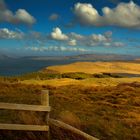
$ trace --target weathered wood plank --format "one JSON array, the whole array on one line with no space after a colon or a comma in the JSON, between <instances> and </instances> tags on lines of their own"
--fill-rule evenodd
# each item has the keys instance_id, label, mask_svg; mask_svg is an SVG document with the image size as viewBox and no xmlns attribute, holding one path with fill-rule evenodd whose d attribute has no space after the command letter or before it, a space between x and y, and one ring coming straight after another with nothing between
<instances>
[{"instance_id":1,"label":"weathered wood plank","mask_svg":"<svg viewBox=\"0 0 140 140\"><path fill-rule=\"evenodd\" d=\"M41 104L44 105L49 106L49 91L47 90L42 90L41 95Z\"/></svg>"},{"instance_id":2,"label":"weathered wood plank","mask_svg":"<svg viewBox=\"0 0 140 140\"><path fill-rule=\"evenodd\" d=\"M49 90L42 90L41 93L41 105L44 105L49 106ZM47 112L45 118L46 116L45 120L47 125L49 125L49 112ZM47 134L49 135L47 135L47 139L50 140L50 135L49 130Z\"/></svg>"},{"instance_id":3,"label":"weathered wood plank","mask_svg":"<svg viewBox=\"0 0 140 140\"><path fill-rule=\"evenodd\" d=\"M6 103L0 103L0 109L6 109L13 110L17 110L32 111L42 111L49 112L50 111L50 107L45 105L32 105L20 104Z\"/></svg>"},{"instance_id":4,"label":"weathered wood plank","mask_svg":"<svg viewBox=\"0 0 140 140\"><path fill-rule=\"evenodd\" d=\"M80 130L65 123L57 120L51 119L48 121L53 125L59 128L61 128L65 130L71 131L71 132L79 135L88 140L99 140L99 139L92 136Z\"/></svg>"},{"instance_id":5,"label":"weathered wood plank","mask_svg":"<svg viewBox=\"0 0 140 140\"><path fill-rule=\"evenodd\" d=\"M0 124L0 130L15 130L30 131L49 131L49 126L45 125L44 126L42 125L30 125L16 124Z\"/></svg>"}]
</instances>

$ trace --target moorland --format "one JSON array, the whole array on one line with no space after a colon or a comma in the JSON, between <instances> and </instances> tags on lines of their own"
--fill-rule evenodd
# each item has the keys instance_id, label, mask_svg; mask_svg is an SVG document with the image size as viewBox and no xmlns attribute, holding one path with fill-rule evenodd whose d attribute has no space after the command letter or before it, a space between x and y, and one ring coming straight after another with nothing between
<instances>
[{"instance_id":1,"label":"moorland","mask_svg":"<svg viewBox=\"0 0 140 140\"><path fill-rule=\"evenodd\" d=\"M0 76L0 101L7 102L11 102L33 104L40 104L40 94L42 89L46 89L49 90L50 96L50 104L52 108L50 116L52 118L60 120L80 129L85 132L98 138L102 140L139 140L140 138L140 78L140 64L137 62L78 62L70 64L59 66L51 66L40 70L40 71L17 76L9 77ZM19 112L19 114L11 111L0 110L0 122L9 122L20 123L18 122L27 123L38 123L42 121L41 119L42 113L41 115L34 113L30 112L29 116L26 115L26 112ZM0 135L0 140L4 140L2 139L8 140L12 137L18 140L21 136L25 139L44 139L46 134L40 133L28 133L24 134L20 133L5 132L3 131ZM52 126L51 133L52 139L59 140L70 139L79 139L75 136L71 136L67 132L58 130ZM83 140L80 137L79 140Z\"/></svg>"}]
</instances>

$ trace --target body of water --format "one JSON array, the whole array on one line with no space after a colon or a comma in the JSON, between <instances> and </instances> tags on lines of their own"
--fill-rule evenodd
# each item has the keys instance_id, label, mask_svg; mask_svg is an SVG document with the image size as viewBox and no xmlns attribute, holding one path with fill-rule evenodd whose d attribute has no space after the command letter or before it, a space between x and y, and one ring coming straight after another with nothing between
<instances>
[{"instance_id":1,"label":"body of water","mask_svg":"<svg viewBox=\"0 0 140 140\"><path fill-rule=\"evenodd\" d=\"M22 59L1 60L0 61L0 75L3 76L10 76L19 75L27 73L34 72L38 71L46 67L54 65L68 64L69 63L75 62L75 60L36 60L26 59L22 58Z\"/></svg>"},{"instance_id":2,"label":"body of water","mask_svg":"<svg viewBox=\"0 0 140 140\"><path fill-rule=\"evenodd\" d=\"M0 60L0 76L14 76L28 73L32 72L36 72L46 67L55 65L59 65L72 63L78 61L75 59L76 60L72 59L60 60L61 59L55 60L36 60L25 58L21 58L19 59L12 59ZM117 75L127 77L140 77L140 74L136 74L122 73L116 73Z\"/></svg>"}]
</instances>

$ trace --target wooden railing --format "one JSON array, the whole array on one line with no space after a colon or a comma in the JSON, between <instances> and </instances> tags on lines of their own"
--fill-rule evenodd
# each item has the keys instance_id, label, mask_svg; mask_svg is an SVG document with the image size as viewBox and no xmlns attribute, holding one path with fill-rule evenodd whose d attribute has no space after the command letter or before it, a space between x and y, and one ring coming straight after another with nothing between
<instances>
[{"instance_id":1,"label":"wooden railing","mask_svg":"<svg viewBox=\"0 0 140 140\"><path fill-rule=\"evenodd\" d=\"M19 124L14 124L0 123L0 130L12 130L29 131L47 131L48 133L48 139L50 139L49 132L49 121L50 123L50 124L55 126L56 127L64 129L72 132L79 135L88 140L100 140L83 132L63 122L57 120L51 119L49 119L49 113L51 109L50 110L49 101L49 91L47 90L43 90L41 93L41 105L32 105L22 104L4 103L0 102L0 109L12 110L27 111L33 111L42 112L46 112L46 116L45 124L47 125L37 125Z\"/></svg>"},{"instance_id":2,"label":"wooden railing","mask_svg":"<svg viewBox=\"0 0 140 140\"><path fill-rule=\"evenodd\" d=\"M74 127L61 121L53 119L48 120L50 121L50 124L55 126L56 127L69 131L73 133L74 134L76 134L80 136L86 140L99 140L99 139L92 136Z\"/></svg>"},{"instance_id":3,"label":"wooden railing","mask_svg":"<svg viewBox=\"0 0 140 140\"><path fill-rule=\"evenodd\" d=\"M47 125L35 125L19 124L14 124L0 123L0 130L14 130L31 131L49 131L49 123L48 125L49 119L49 114L50 110L49 101L49 94L48 90L43 90L41 93L41 105L34 105L20 104L8 103L4 103L0 102L0 109L12 110L27 111L33 111L42 112L46 112L46 120L45 124ZM48 133L49 135L49 132Z\"/></svg>"}]
</instances>

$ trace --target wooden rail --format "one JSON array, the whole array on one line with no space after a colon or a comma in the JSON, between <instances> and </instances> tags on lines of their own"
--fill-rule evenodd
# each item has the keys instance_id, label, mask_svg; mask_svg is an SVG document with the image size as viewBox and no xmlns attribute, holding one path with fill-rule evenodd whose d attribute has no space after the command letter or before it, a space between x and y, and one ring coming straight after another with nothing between
<instances>
[{"instance_id":1,"label":"wooden rail","mask_svg":"<svg viewBox=\"0 0 140 140\"><path fill-rule=\"evenodd\" d=\"M49 131L49 126L45 125L44 126L42 125L30 125L16 124L0 124L0 129L3 130L15 130L30 131Z\"/></svg>"},{"instance_id":2,"label":"wooden rail","mask_svg":"<svg viewBox=\"0 0 140 140\"><path fill-rule=\"evenodd\" d=\"M18 110L31 111L37 111L44 112L42 111L46 112L49 112L50 111L50 107L45 105L33 105L19 104L8 103L4 103L0 102L0 109L14 110Z\"/></svg>"},{"instance_id":3,"label":"wooden rail","mask_svg":"<svg viewBox=\"0 0 140 140\"><path fill-rule=\"evenodd\" d=\"M51 122L49 123L59 128L61 128L65 130L71 131L71 132L83 137L84 138L87 140L100 140L96 138L78 129L72 126L60 121L52 119L48 120Z\"/></svg>"},{"instance_id":4,"label":"wooden rail","mask_svg":"<svg viewBox=\"0 0 140 140\"><path fill-rule=\"evenodd\" d=\"M0 123L0 130L14 130L31 131L49 131L49 123L48 125L49 115L50 110L49 101L49 94L48 90L43 90L41 94L41 105L32 105L22 104L6 103L0 102L0 109L15 110L32 111L46 112L46 116L45 121L46 121L45 124L47 125L35 125L19 124L14 124ZM49 135L49 132L48 133ZM49 139L49 136L48 137Z\"/></svg>"},{"instance_id":5,"label":"wooden rail","mask_svg":"<svg viewBox=\"0 0 140 140\"><path fill-rule=\"evenodd\" d=\"M87 134L88 133L83 132L78 129L71 126L63 122L57 120L51 119L49 119L49 113L51 109L50 110L49 101L49 94L48 90L43 90L41 93L41 105L32 105L22 104L6 103L0 102L0 109L15 110L31 111L46 112L46 116L45 123L47 125L37 125L19 124L14 124L0 123L0 130L12 130L29 131L47 131L48 133L48 140L50 139L49 134L49 123L55 126L66 130L71 131L71 132L83 137L84 138L88 140L100 140L92 136Z\"/></svg>"}]
</instances>

